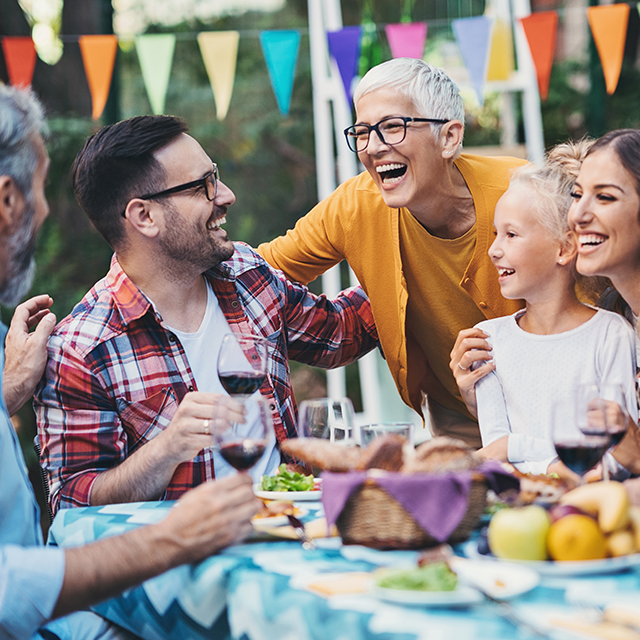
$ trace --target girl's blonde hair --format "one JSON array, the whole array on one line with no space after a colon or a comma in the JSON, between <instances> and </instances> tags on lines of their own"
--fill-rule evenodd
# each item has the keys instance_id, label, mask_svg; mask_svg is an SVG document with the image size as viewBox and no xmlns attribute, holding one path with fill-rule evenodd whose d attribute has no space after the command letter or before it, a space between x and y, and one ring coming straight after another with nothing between
<instances>
[{"instance_id":1,"label":"girl's blonde hair","mask_svg":"<svg viewBox=\"0 0 640 640\"><path fill-rule=\"evenodd\" d=\"M583 139L577 142L569 142L560 144L555 147L547 154L544 165L540 167L528 165L516 171L511 180L510 186L521 185L531 188L535 193L535 209L538 215L538 221L546 227L553 237L562 242L570 230L568 222L568 214L572 201L571 194L582 163L593 143L592 140Z\"/></svg>"},{"instance_id":2,"label":"girl's blonde hair","mask_svg":"<svg viewBox=\"0 0 640 640\"><path fill-rule=\"evenodd\" d=\"M571 230L568 221L568 213L573 200L571 195L582 163L595 141L588 139L584 139L577 142L570 142L559 144L548 153L542 167L528 165L519 169L513 174L510 185L520 184L531 188L535 194L535 209L540 223L551 233L552 237L562 243L566 241L567 235ZM583 276L576 271L574 260L573 271L576 282L576 288L579 298L586 302L595 303L610 284L607 278L596 276Z\"/></svg>"}]
</instances>

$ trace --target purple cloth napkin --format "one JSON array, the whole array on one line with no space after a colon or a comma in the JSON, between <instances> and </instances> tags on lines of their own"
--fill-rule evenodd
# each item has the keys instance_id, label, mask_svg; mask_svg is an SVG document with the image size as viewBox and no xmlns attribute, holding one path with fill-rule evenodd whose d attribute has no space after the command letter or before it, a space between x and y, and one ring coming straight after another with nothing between
<instances>
[{"instance_id":1,"label":"purple cloth napkin","mask_svg":"<svg viewBox=\"0 0 640 640\"><path fill-rule=\"evenodd\" d=\"M432 537L440 542L445 541L456 528L466 513L472 475L471 471L440 474L420 474L406 475L398 473L383 473L376 471L373 475L366 472L332 473L326 472L322 474L322 497L328 528L335 523L351 493L369 477L401 504ZM499 463L492 461L487 461L475 471L484 475L490 488L497 493L512 488L518 489L520 483L515 477L503 470Z\"/></svg>"}]
</instances>

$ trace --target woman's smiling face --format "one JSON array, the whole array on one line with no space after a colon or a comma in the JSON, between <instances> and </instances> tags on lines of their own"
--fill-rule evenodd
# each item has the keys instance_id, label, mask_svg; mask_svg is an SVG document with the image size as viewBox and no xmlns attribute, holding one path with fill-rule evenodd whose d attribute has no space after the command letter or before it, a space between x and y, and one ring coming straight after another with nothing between
<instances>
[{"instance_id":1,"label":"woman's smiling face","mask_svg":"<svg viewBox=\"0 0 640 640\"><path fill-rule=\"evenodd\" d=\"M577 270L584 275L599 275L611 278L615 285L617 280L636 276L640 267L640 199L637 189L637 182L621 163L615 150L610 146L590 154L583 162L574 190L574 200L569 215L569 222L577 237L578 247Z\"/></svg>"},{"instance_id":2,"label":"woman's smiling face","mask_svg":"<svg viewBox=\"0 0 640 640\"><path fill-rule=\"evenodd\" d=\"M406 207L414 214L420 210L433 192L443 173L445 164L442 158L442 149L436 140L428 123L408 123L405 140L396 145L383 144L376 133L372 131L366 150L358 154L361 161L376 183L387 206L394 208ZM416 108L408 98L393 90L379 89L361 97L356 106L357 112L356 123L373 125L390 116L429 117L419 113Z\"/></svg>"}]
</instances>

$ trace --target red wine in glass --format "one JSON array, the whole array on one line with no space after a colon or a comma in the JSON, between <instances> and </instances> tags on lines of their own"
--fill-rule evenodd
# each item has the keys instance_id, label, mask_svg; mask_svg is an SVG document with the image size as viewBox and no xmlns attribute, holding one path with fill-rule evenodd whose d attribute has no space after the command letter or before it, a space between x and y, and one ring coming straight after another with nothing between
<instances>
[{"instance_id":1,"label":"red wine in glass","mask_svg":"<svg viewBox=\"0 0 640 640\"><path fill-rule=\"evenodd\" d=\"M225 442L219 449L220 455L233 467L239 471L244 471L251 468L260 459L264 452L267 444L261 440L256 440L244 439L244 440Z\"/></svg>"},{"instance_id":2,"label":"red wine in glass","mask_svg":"<svg viewBox=\"0 0 640 640\"><path fill-rule=\"evenodd\" d=\"M243 397L248 398L260 388L266 377L265 373L257 371L226 371L219 374L219 378L222 385L229 395L239 397Z\"/></svg>"},{"instance_id":3,"label":"red wine in glass","mask_svg":"<svg viewBox=\"0 0 640 640\"><path fill-rule=\"evenodd\" d=\"M245 421L227 424L226 428L217 428L213 434L214 446L225 461L239 472L245 472L252 468L265 454L268 456L268 449L276 444L270 405L261 396L241 400L246 409Z\"/></svg>"},{"instance_id":4,"label":"red wine in glass","mask_svg":"<svg viewBox=\"0 0 640 640\"><path fill-rule=\"evenodd\" d=\"M226 334L223 338L218 356L217 369L219 380L228 394L242 400L248 399L260 388L267 375L268 341L260 336L230 333Z\"/></svg>"},{"instance_id":5,"label":"red wine in glass","mask_svg":"<svg viewBox=\"0 0 640 640\"><path fill-rule=\"evenodd\" d=\"M567 440L554 443L557 454L561 461L570 469L581 476L597 465L609 447L611 442L610 436L608 435L595 435L586 437L582 439Z\"/></svg>"}]
</instances>

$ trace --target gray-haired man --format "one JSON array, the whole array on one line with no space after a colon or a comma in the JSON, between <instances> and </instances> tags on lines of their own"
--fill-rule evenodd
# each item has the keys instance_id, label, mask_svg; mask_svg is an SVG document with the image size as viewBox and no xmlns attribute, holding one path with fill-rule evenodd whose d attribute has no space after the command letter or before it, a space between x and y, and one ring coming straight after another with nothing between
<instances>
[{"instance_id":1,"label":"gray-haired man","mask_svg":"<svg viewBox=\"0 0 640 640\"><path fill-rule=\"evenodd\" d=\"M47 640L127 638L131 636L90 612L68 613L81 610L177 565L197 561L245 537L251 529L250 520L260 505L253 495L249 476L239 474L218 482L205 483L186 494L169 516L163 522L82 547L65 550L43 547L38 510L17 439L9 418L30 396L44 369L46 358L46 341L55 324L55 317L49 311L52 299L42 294L18 306L9 330L0 324L0 338L6 336L6 351L0 344L0 367L4 404L0 401L0 584L0 637L11 639L43 638ZM30 289L36 235L48 213L44 189L49 162L43 138L44 122L41 108L32 94L0 85L0 302L13 305Z\"/></svg>"}]
</instances>

